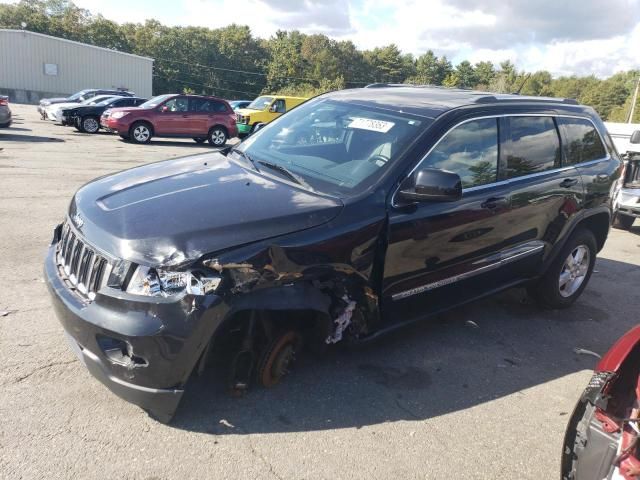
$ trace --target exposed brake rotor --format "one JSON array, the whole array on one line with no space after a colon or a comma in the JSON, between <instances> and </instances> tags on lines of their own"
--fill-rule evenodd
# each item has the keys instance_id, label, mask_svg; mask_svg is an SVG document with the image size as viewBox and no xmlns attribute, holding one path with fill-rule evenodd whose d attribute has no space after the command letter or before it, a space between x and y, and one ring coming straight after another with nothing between
<instances>
[{"instance_id":1,"label":"exposed brake rotor","mask_svg":"<svg viewBox=\"0 0 640 480\"><path fill-rule=\"evenodd\" d=\"M257 373L257 380L263 387L272 387L278 384L283 377L288 374L292 365L301 346L301 336L296 332L291 330L282 333L274 338L263 352L260 358Z\"/></svg>"}]
</instances>

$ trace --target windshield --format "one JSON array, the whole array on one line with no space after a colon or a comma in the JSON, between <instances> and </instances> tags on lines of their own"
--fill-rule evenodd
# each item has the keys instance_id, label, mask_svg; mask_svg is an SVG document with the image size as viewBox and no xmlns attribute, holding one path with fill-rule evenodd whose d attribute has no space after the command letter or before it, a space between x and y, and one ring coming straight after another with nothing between
<instances>
[{"instance_id":1,"label":"windshield","mask_svg":"<svg viewBox=\"0 0 640 480\"><path fill-rule=\"evenodd\" d=\"M81 99L87 92L88 91L84 90L74 94L69 97L68 96L68 100L73 101Z\"/></svg>"},{"instance_id":2,"label":"windshield","mask_svg":"<svg viewBox=\"0 0 640 480\"><path fill-rule=\"evenodd\" d=\"M140 108L154 108L164 101L165 100L175 95L171 94L163 94L165 95L160 95L152 98L140 105Z\"/></svg>"},{"instance_id":3,"label":"windshield","mask_svg":"<svg viewBox=\"0 0 640 480\"><path fill-rule=\"evenodd\" d=\"M259 110L263 110L269 106L273 101L273 97L269 96L260 96L250 103L246 108L250 109Z\"/></svg>"},{"instance_id":4,"label":"windshield","mask_svg":"<svg viewBox=\"0 0 640 480\"><path fill-rule=\"evenodd\" d=\"M95 104L99 106L104 106L109 105L122 98L123 97L117 96L113 96L115 97L110 97L102 100L97 103Z\"/></svg>"},{"instance_id":5,"label":"windshield","mask_svg":"<svg viewBox=\"0 0 640 480\"><path fill-rule=\"evenodd\" d=\"M95 105L107 99L110 99L114 97L111 95L101 95L99 96L92 97L88 99L87 99L82 102L83 105Z\"/></svg>"},{"instance_id":6,"label":"windshield","mask_svg":"<svg viewBox=\"0 0 640 480\"><path fill-rule=\"evenodd\" d=\"M427 125L428 119L417 116L326 99L321 99L301 105L260 130L246 140L238 148L256 163L267 162L284 167L292 173L304 179L313 189L327 193L341 195L353 195L363 190L382 176Z\"/></svg>"}]
</instances>

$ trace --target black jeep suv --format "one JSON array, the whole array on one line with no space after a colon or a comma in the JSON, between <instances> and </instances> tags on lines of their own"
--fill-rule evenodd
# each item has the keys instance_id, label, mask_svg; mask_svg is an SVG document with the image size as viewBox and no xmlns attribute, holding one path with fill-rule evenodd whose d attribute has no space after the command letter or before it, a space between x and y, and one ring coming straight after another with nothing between
<instances>
[{"instance_id":1,"label":"black jeep suv","mask_svg":"<svg viewBox=\"0 0 640 480\"><path fill-rule=\"evenodd\" d=\"M380 87L327 93L295 108L234 147L221 151L150 164L98 179L82 187L72 200L64 223L56 227L45 265L47 282L69 342L91 373L121 397L140 405L162 421L170 421L192 372L199 372L217 356L228 365L231 389L243 390L252 382L271 387L288 371L295 352L303 345L315 349L339 342L364 342L406 324L515 285L528 285L533 296L549 308L569 307L581 294L589 281L596 255L605 243L613 216L612 205L620 185L622 164L600 119L592 109L567 100L420 87Z\"/></svg>"}]
</instances>

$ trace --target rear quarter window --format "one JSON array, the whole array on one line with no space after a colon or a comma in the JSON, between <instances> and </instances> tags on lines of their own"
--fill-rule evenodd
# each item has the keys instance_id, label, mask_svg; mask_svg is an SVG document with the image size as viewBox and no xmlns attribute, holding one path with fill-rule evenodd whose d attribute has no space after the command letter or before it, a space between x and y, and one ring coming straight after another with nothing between
<instances>
[{"instance_id":1,"label":"rear quarter window","mask_svg":"<svg viewBox=\"0 0 640 480\"><path fill-rule=\"evenodd\" d=\"M557 121L565 140L564 145L566 164L572 165L601 159L607 156L605 147L599 134L591 121L584 119L558 117Z\"/></svg>"},{"instance_id":2,"label":"rear quarter window","mask_svg":"<svg viewBox=\"0 0 640 480\"><path fill-rule=\"evenodd\" d=\"M553 118L545 116L518 116L509 118L510 139L507 158L506 174L507 178L514 178L535 173L547 171L560 166L561 151L559 135Z\"/></svg>"}]
</instances>

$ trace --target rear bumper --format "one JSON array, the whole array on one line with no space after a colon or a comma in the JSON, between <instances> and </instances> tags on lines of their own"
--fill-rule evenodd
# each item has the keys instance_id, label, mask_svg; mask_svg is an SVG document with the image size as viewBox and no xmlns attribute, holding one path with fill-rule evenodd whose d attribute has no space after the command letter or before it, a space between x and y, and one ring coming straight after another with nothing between
<instances>
[{"instance_id":1,"label":"rear bumper","mask_svg":"<svg viewBox=\"0 0 640 480\"><path fill-rule=\"evenodd\" d=\"M12 115L10 110L6 109L4 110L0 110L0 127L8 127L11 125L12 121Z\"/></svg>"}]
</instances>

